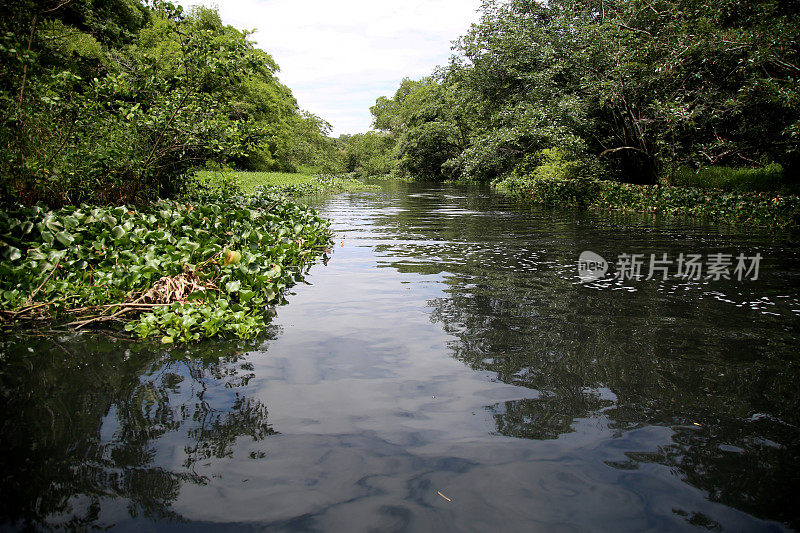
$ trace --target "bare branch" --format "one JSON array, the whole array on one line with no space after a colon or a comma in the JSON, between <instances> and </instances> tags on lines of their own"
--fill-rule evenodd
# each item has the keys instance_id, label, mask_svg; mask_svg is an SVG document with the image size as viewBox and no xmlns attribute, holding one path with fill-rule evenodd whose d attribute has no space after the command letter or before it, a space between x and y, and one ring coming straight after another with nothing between
<instances>
[{"instance_id":1,"label":"bare branch","mask_svg":"<svg viewBox=\"0 0 800 533\"><path fill-rule=\"evenodd\" d=\"M647 34L648 36L652 37L651 33L645 30L640 29L631 27L623 23L619 23L620 28L628 29L628 30Z\"/></svg>"},{"instance_id":2,"label":"bare branch","mask_svg":"<svg viewBox=\"0 0 800 533\"><path fill-rule=\"evenodd\" d=\"M73 1L74 0L65 0L60 3L60 4L53 8L46 10L42 11L42 13L47 13L58 10L59 9L65 5Z\"/></svg>"},{"instance_id":3,"label":"bare branch","mask_svg":"<svg viewBox=\"0 0 800 533\"><path fill-rule=\"evenodd\" d=\"M624 146L620 147L607 149L600 153L599 157L603 157L606 155L615 153L621 151L625 150L629 150L641 153L649 157L649 154L645 151L639 148L631 146Z\"/></svg>"}]
</instances>

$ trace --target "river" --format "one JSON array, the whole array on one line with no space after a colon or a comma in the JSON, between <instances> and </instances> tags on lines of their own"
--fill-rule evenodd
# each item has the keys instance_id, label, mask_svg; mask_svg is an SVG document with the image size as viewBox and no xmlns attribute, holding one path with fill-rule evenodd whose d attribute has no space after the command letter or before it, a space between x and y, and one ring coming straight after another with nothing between
<instances>
[{"instance_id":1,"label":"river","mask_svg":"<svg viewBox=\"0 0 800 533\"><path fill-rule=\"evenodd\" d=\"M322 215L331 220L337 244L327 264L316 264L277 313L264 336L254 341L213 341L172 351L106 334L6 337L0 346L1 477L0 527L116 527L120 530L431 531L578 531L783 530L800 527L800 248L784 236L647 215L540 211L518 207L488 189L384 182L378 190L353 192L315 201ZM606 259L609 271L597 279L579 278L578 257L587 250ZM676 277L692 256L700 276ZM626 256L642 269L626 271Z\"/></svg>"}]
</instances>

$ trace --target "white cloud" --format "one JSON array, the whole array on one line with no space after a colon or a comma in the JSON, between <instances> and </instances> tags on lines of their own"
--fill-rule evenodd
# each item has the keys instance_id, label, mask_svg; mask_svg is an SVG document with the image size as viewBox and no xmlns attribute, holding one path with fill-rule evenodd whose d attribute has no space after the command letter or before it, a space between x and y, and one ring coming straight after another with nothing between
<instances>
[{"instance_id":1,"label":"white cloud","mask_svg":"<svg viewBox=\"0 0 800 533\"><path fill-rule=\"evenodd\" d=\"M197 1L187 0L187 4L216 5L224 22L241 29L257 29L252 37L260 47L270 53L282 69L279 74L281 81L290 87L300 106L328 120L334 127L333 134L362 132L369 129L371 119L369 108L379 96L391 96L403 77L417 78L430 74L435 67L446 63L451 53L451 41L466 33L471 23L477 22L480 0L411 0L389 2L380 0L203 0Z\"/></svg>"}]
</instances>

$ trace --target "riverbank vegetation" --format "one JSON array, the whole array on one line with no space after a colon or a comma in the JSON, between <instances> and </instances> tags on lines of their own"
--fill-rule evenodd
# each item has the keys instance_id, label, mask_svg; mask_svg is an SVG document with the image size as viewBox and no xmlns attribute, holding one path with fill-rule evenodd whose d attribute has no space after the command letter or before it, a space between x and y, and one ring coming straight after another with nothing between
<instances>
[{"instance_id":1,"label":"riverbank vegetation","mask_svg":"<svg viewBox=\"0 0 800 533\"><path fill-rule=\"evenodd\" d=\"M356 178L354 173L342 174L333 174L319 173L312 171L290 173L284 172L256 172L224 170L198 172L196 176L197 190L231 193L230 192L249 194L257 192L265 192L278 193L291 198L296 198L313 194L327 194L369 188L364 182Z\"/></svg>"},{"instance_id":2,"label":"riverbank vegetation","mask_svg":"<svg viewBox=\"0 0 800 533\"><path fill-rule=\"evenodd\" d=\"M599 209L660 213L698 217L717 222L733 224L749 224L782 229L800 228L800 197L771 190L782 177L779 165L756 169L734 169L719 167L696 172L684 170L673 178L677 184L661 183L653 185L627 183L597 179L597 168L588 168L578 160L570 159L557 149L545 149L528 163L529 168L517 169L509 175L494 182L495 187L510 194L521 202L554 207L589 207Z\"/></svg>"},{"instance_id":3,"label":"riverbank vegetation","mask_svg":"<svg viewBox=\"0 0 800 533\"><path fill-rule=\"evenodd\" d=\"M340 151L341 168L346 172L365 177L385 176L391 174L395 168L395 163L392 152L396 140L389 133L371 131L362 134L348 135L342 135L336 140Z\"/></svg>"},{"instance_id":4,"label":"riverbank vegetation","mask_svg":"<svg viewBox=\"0 0 800 533\"><path fill-rule=\"evenodd\" d=\"M772 204L796 206L800 174L800 18L791 3L780 0L748 2L653 2L641 0L566 1L490 0L483 3L481 19L457 42L450 62L422 80L405 79L392 97L381 97L371 109L376 127L393 155L387 166L395 173L431 180L464 179L502 183L520 195L532 190L529 200L537 200L539 191L549 199L573 188L571 182L554 186L557 180L589 179L650 186L673 185L679 188L653 189L605 185L615 199L636 195L625 208L636 208L661 199L683 197L688 210L728 221L788 220L783 215L746 217L719 210L717 206L740 203L742 212L763 203L754 192L771 192ZM675 210L675 202L664 200L663 211ZM570 203L569 191L561 203ZM591 182L578 187L592 189Z\"/></svg>"},{"instance_id":5,"label":"riverbank vegetation","mask_svg":"<svg viewBox=\"0 0 800 533\"><path fill-rule=\"evenodd\" d=\"M331 241L327 223L312 210L286 198L356 186L355 180L321 174L316 176L291 174L300 168L339 169L339 155L326 121L300 109L290 90L277 79L278 64L249 40L247 32L222 24L216 10L200 7L187 12L168 1L96 0L77 2L23 0L9 5L0 23L0 191L0 325L88 327L118 325L141 337L158 337L165 343L192 341L221 334L249 338L262 330L274 306L283 302L287 291L314 260L324 255ZM203 169L235 169L230 172L196 172Z\"/></svg>"},{"instance_id":6,"label":"riverbank vegetation","mask_svg":"<svg viewBox=\"0 0 800 533\"><path fill-rule=\"evenodd\" d=\"M722 190L660 185L640 185L588 178L535 177L531 179L512 176L498 183L498 187L510 194L521 202L542 205L547 207L590 208L624 211L630 211L699 217L707 220L732 224L753 224L770 228L791 229L800 228L800 197L793 195L777 195L771 192L727 192Z\"/></svg>"},{"instance_id":7,"label":"riverbank vegetation","mask_svg":"<svg viewBox=\"0 0 800 533\"><path fill-rule=\"evenodd\" d=\"M164 343L195 340L225 333L247 338L262 330L272 306L283 302L285 291L299 279L305 267L326 251L331 241L327 223L310 209L270 194L255 194L195 203L162 200L142 206L96 207L85 205L49 210L36 206L0 214L0 236L5 242L6 259L0 264L0 321L7 325L66 324L73 327L127 323L126 328L142 337L159 336Z\"/></svg>"},{"instance_id":8,"label":"riverbank vegetation","mask_svg":"<svg viewBox=\"0 0 800 533\"><path fill-rule=\"evenodd\" d=\"M215 10L200 7L188 12L168 2L157 0L145 4L136 0L96 0L84 2L32 1L12 2L0 23L0 115L5 126L0 130L0 185L5 201L16 200L30 206L40 200L54 206L91 202L105 204L140 203L185 193L195 169L211 164L255 171L293 171L302 165L324 166L338 157L332 140L328 138L329 123L299 108L290 90L277 79L278 66L269 54L255 47L247 32L223 24Z\"/></svg>"}]
</instances>

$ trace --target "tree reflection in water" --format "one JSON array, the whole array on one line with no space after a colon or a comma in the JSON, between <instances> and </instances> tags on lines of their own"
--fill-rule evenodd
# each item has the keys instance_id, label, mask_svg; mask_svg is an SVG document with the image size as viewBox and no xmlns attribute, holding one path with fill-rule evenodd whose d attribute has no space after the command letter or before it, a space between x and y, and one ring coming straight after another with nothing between
<instances>
[{"instance_id":1,"label":"tree reflection in water","mask_svg":"<svg viewBox=\"0 0 800 533\"><path fill-rule=\"evenodd\" d=\"M629 469L651 461L667 466L687 483L706 491L711 499L761 517L795 523L797 506L798 458L800 454L800 418L796 405L800 392L800 375L792 341L798 332L783 322L742 312L743 318L729 317L726 325L711 324L719 303L688 294L676 303L651 287L638 291L636 299L618 297L624 293L603 294L552 279L545 295L525 291L526 278L487 278L482 285L464 283L456 274L448 279L448 297L431 301L432 317L457 339L450 344L455 357L476 370L494 371L501 381L537 390L538 396L489 406L498 434L519 438L554 439L573 431L580 419L592 419L614 434L649 425L667 426L673 430L672 445L626 454L630 460L608 466ZM688 307L700 310L684 316L683 310Z\"/></svg>"},{"instance_id":2,"label":"tree reflection in water","mask_svg":"<svg viewBox=\"0 0 800 533\"><path fill-rule=\"evenodd\" d=\"M714 235L713 227L657 226L643 217L601 215L592 220L547 213L520 216L493 211L492 199L473 196L443 202L442 196L410 196L400 204L402 208L374 222L397 240L376 248L388 260L381 265L403 272L441 276L447 295L430 300L431 320L441 324L450 335L453 356L475 370L495 372L497 380L535 390L538 396L487 406L499 435L531 439L556 439L572 432L584 422L608 432L611 438L637 428L660 425L672 431L671 444L654 449L626 451L627 461L607 462L609 467L634 470L649 462L667 466L684 481L707 492L709 498L760 517L782 521L800 528L797 517L800 447L800 364L795 355L800 326L797 319L796 260L778 243L773 251L748 236ZM576 259L581 250L595 250L608 257L621 252L634 253L667 252L673 257L684 250L703 253L744 249L759 249L771 262L758 283L665 281L607 282L586 286L577 283ZM773 301L772 315L759 312L758 301ZM701 516L686 516L689 523L712 528Z\"/></svg>"},{"instance_id":3,"label":"tree reflection in water","mask_svg":"<svg viewBox=\"0 0 800 533\"><path fill-rule=\"evenodd\" d=\"M2 478L0 513L11 525L44 528L58 527L75 528L108 525L101 515L102 504L117 498L124 502L131 517L142 516L154 519L180 521L181 517L170 508L184 483L206 484L207 479L196 467L210 460L232 456L237 439L246 438L258 441L276 432L269 424L266 405L246 396L247 384L253 376L252 365L240 355L247 346L221 342L201 344L202 354L193 346L192 359L178 359L152 345L125 341L102 335L83 335L52 339L25 338L3 341L0 365L0 412L2 416L3 453L0 459ZM186 443L181 460L163 453L158 440L170 437Z\"/></svg>"}]
</instances>

